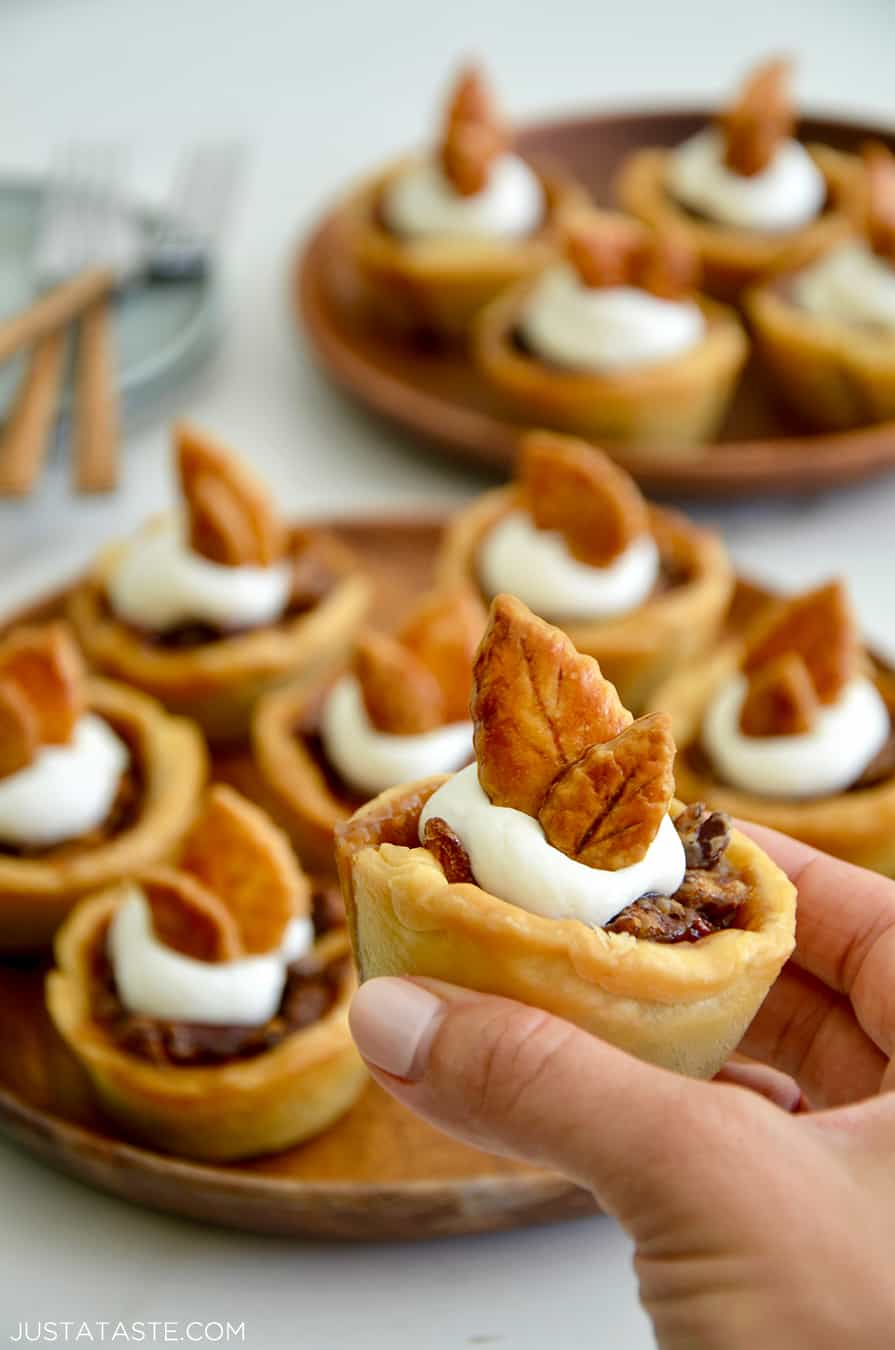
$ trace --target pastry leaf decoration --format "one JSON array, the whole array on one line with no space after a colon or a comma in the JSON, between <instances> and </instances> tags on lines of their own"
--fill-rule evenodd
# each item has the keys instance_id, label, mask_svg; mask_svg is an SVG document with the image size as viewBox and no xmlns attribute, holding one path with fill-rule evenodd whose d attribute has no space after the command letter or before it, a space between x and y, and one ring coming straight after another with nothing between
<instances>
[{"instance_id":1,"label":"pastry leaf decoration","mask_svg":"<svg viewBox=\"0 0 895 1350\"><path fill-rule=\"evenodd\" d=\"M861 661L861 648L856 621L844 586L840 580L834 580L815 589L779 603L765 616L760 616L746 638L742 666L744 673L751 677L790 652L799 656L804 664L819 703L826 706L835 702L842 690L859 672Z\"/></svg>"},{"instance_id":2,"label":"pastry leaf decoration","mask_svg":"<svg viewBox=\"0 0 895 1350\"><path fill-rule=\"evenodd\" d=\"M474 196L487 186L492 163L507 149L508 137L481 71L476 66L469 66L460 73L448 103L440 152L440 159L443 172L457 193L463 196Z\"/></svg>"},{"instance_id":3,"label":"pastry leaf decoration","mask_svg":"<svg viewBox=\"0 0 895 1350\"><path fill-rule=\"evenodd\" d=\"M869 241L874 252L891 263L895 264L895 156L882 142L868 142L862 149L866 188L866 224Z\"/></svg>"},{"instance_id":4,"label":"pastry leaf decoration","mask_svg":"<svg viewBox=\"0 0 895 1350\"><path fill-rule=\"evenodd\" d=\"M570 212L563 223L564 254L584 286L592 289L629 286L649 292L661 298L672 300L691 295L699 286L699 259L680 231L674 228L653 229L614 213L592 209Z\"/></svg>"},{"instance_id":5,"label":"pastry leaf decoration","mask_svg":"<svg viewBox=\"0 0 895 1350\"><path fill-rule=\"evenodd\" d=\"M181 489L188 517L190 547L197 553L216 563L231 566L251 565L268 566L280 560L286 548L286 533L268 494L256 477L227 450L193 427L182 423L175 431L176 460Z\"/></svg>"},{"instance_id":6,"label":"pastry leaf decoration","mask_svg":"<svg viewBox=\"0 0 895 1350\"><path fill-rule=\"evenodd\" d=\"M802 656L795 652L786 652L755 671L750 678L747 692L740 714L740 728L745 735L757 737L797 735L807 733L814 726L819 708L819 701L808 669Z\"/></svg>"},{"instance_id":7,"label":"pastry leaf decoration","mask_svg":"<svg viewBox=\"0 0 895 1350\"><path fill-rule=\"evenodd\" d=\"M41 746L68 743L86 707L86 675L79 650L65 623L55 622L45 625L24 627L13 631L0 645L0 681L5 689L2 721L9 743L4 747L2 775L10 774L30 763Z\"/></svg>"},{"instance_id":8,"label":"pastry leaf decoration","mask_svg":"<svg viewBox=\"0 0 895 1350\"><path fill-rule=\"evenodd\" d=\"M781 143L792 135L795 127L795 113L790 92L792 65L788 59L774 59L759 66L747 77L737 97L718 119L724 142L724 162L729 169L744 177L753 177L768 167Z\"/></svg>"}]
</instances>

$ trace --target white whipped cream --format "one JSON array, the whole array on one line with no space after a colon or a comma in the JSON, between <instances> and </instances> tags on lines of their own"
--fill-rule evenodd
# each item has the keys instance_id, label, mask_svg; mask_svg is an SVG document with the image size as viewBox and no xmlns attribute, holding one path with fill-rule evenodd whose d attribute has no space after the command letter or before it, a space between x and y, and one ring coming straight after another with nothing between
<instances>
[{"instance_id":1,"label":"white whipped cream","mask_svg":"<svg viewBox=\"0 0 895 1350\"><path fill-rule=\"evenodd\" d=\"M874 253L866 243L852 242L835 249L797 275L794 282L795 297L803 308L818 317L851 324L878 327L890 332L895 331L895 268L885 259Z\"/></svg>"},{"instance_id":2,"label":"white whipped cream","mask_svg":"<svg viewBox=\"0 0 895 1350\"><path fill-rule=\"evenodd\" d=\"M747 736L740 729L740 715L749 685L745 676L739 673L719 687L706 712L702 733L703 746L721 777L732 786L764 796L795 798L821 797L843 791L854 783L886 742L890 731L889 712L876 686L866 677L857 677L847 685L836 702L820 709L815 726L808 732L789 736Z\"/></svg>"},{"instance_id":3,"label":"white whipped cream","mask_svg":"<svg viewBox=\"0 0 895 1350\"><path fill-rule=\"evenodd\" d=\"M345 781L358 790L375 795L388 788L436 773L450 772L466 761L472 753L472 723L468 721L450 723L421 734L399 735L379 731L370 721L359 682L354 675L349 674L342 677L332 688L323 706L320 727L321 738L328 759Z\"/></svg>"},{"instance_id":4,"label":"white whipped cream","mask_svg":"<svg viewBox=\"0 0 895 1350\"><path fill-rule=\"evenodd\" d=\"M121 777L129 762L129 751L124 743L101 717L87 712L79 720L68 744L43 746L30 765L0 780L0 840L9 845L24 847L48 847L76 838L101 825L113 805Z\"/></svg>"},{"instance_id":5,"label":"white whipped cream","mask_svg":"<svg viewBox=\"0 0 895 1350\"><path fill-rule=\"evenodd\" d=\"M671 818L666 815L643 860L614 872L592 868L568 857L548 842L538 820L513 808L494 806L479 784L477 764L472 764L454 775L431 796L420 816L420 838L422 842L426 821L432 817L443 818L464 845L478 885L507 902L544 917L556 919L576 919L593 927L603 927L621 910L649 892L672 896L683 882L686 866L683 844Z\"/></svg>"},{"instance_id":6,"label":"white whipped cream","mask_svg":"<svg viewBox=\"0 0 895 1350\"><path fill-rule=\"evenodd\" d=\"M563 536L557 531L537 529L529 513L520 511L507 514L489 531L481 545L478 558L479 580L489 597L506 592L518 597L540 616L553 621L610 618L633 610L645 601L655 585L660 569L660 555L653 536L647 532L633 541L624 552L605 567L595 567L577 560L569 551Z\"/></svg>"},{"instance_id":7,"label":"white whipped cream","mask_svg":"<svg viewBox=\"0 0 895 1350\"><path fill-rule=\"evenodd\" d=\"M287 925L280 947L271 953L212 963L191 958L164 945L154 933L151 909L144 893L137 885L130 885L111 922L108 938L108 950L119 998L128 1011L156 1018L219 1025L261 1025L276 1013L282 997L288 964L309 952L314 944L313 924L309 918L294 918Z\"/></svg>"},{"instance_id":8,"label":"white whipped cream","mask_svg":"<svg viewBox=\"0 0 895 1350\"><path fill-rule=\"evenodd\" d=\"M741 175L728 168L724 161L725 143L719 130L711 128L696 134L670 153L666 185L673 195L686 206L726 225L774 232L795 229L811 221L820 213L826 194L825 179L806 149L794 138L783 141L764 170L752 176Z\"/></svg>"},{"instance_id":9,"label":"white whipped cream","mask_svg":"<svg viewBox=\"0 0 895 1350\"><path fill-rule=\"evenodd\" d=\"M477 193L465 197L456 191L436 160L429 158L415 161L385 187L380 208L387 225L398 234L414 238L439 238L469 240L518 238L531 234L540 226L545 210L544 193L538 177L524 160L507 152L492 162L486 186Z\"/></svg>"},{"instance_id":10,"label":"white whipped cream","mask_svg":"<svg viewBox=\"0 0 895 1350\"><path fill-rule=\"evenodd\" d=\"M107 582L108 600L117 617L141 629L161 633L180 624L203 621L224 630L264 625L278 620L287 607L291 585L291 569L287 560L268 567L253 565L228 566L213 562L190 550L183 521L172 517L151 523L128 544Z\"/></svg>"},{"instance_id":11,"label":"white whipped cream","mask_svg":"<svg viewBox=\"0 0 895 1350\"><path fill-rule=\"evenodd\" d=\"M569 264L560 264L546 270L534 284L519 327L527 344L541 358L569 369L602 372L622 372L660 363L694 347L703 337L706 325L701 309L692 301L664 299L632 286L587 287Z\"/></svg>"}]
</instances>

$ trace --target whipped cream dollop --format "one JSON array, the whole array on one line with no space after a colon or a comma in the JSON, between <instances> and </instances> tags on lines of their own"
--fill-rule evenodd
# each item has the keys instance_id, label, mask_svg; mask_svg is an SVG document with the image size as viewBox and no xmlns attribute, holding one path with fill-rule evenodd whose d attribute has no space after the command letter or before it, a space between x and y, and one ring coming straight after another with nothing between
<instances>
[{"instance_id":1,"label":"whipped cream dollop","mask_svg":"<svg viewBox=\"0 0 895 1350\"><path fill-rule=\"evenodd\" d=\"M472 764L454 775L433 794L424 807L420 819L420 838L422 842L426 823L431 817L443 818L465 847L478 885L500 899L550 919L577 919L592 927L603 927L621 910L648 893L673 895L683 882L686 866L683 844L670 816L665 816L643 860L615 871L591 868L568 857L549 843L538 820L516 809L492 805L479 783L477 764Z\"/></svg>"},{"instance_id":2,"label":"whipped cream dollop","mask_svg":"<svg viewBox=\"0 0 895 1350\"><path fill-rule=\"evenodd\" d=\"M679 355L697 345L704 335L706 324L700 307L690 300L668 300L632 286L588 287L582 282L574 268L564 263L547 269L534 284L518 326L527 346L540 358L571 370L615 373L650 366Z\"/></svg>"},{"instance_id":3,"label":"whipped cream dollop","mask_svg":"<svg viewBox=\"0 0 895 1350\"><path fill-rule=\"evenodd\" d=\"M793 281L794 296L800 306L817 317L855 325L880 328L889 333L895 331L895 269L890 262L874 253L866 243L855 241L838 247L800 272Z\"/></svg>"},{"instance_id":4,"label":"whipped cream dollop","mask_svg":"<svg viewBox=\"0 0 895 1350\"><path fill-rule=\"evenodd\" d=\"M739 726L742 707L748 691L747 677L738 674L720 686L708 707L703 723L702 744L719 775L732 786L768 797L807 798L830 795L845 790L857 780L883 746L890 733L890 717L884 700L871 680L862 676L851 680L834 704L820 708L815 725L809 732L794 735L757 737L745 735Z\"/></svg>"},{"instance_id":5,"label":"whipped cream dollop","mask_svg":"<svg viewBox=\"0 0 895 1350\"><path fill-rule=\"evenodd\" d=\"M395 233L413 238L439 238L465 240L511 239L531 235L540 225L545 212L544 192L538 176L522 158L507 152L492 162L485 187L477 193L465 197L457 192L437 161L432 158L417 160L385 186L380 210L386 223Z\"/></svg>"},{"instance_id":6,"label":"whipped cream dollop","mask_svg":"<svg viewBox=\"0 0 895 1350\"><path fill-rule=\"evenodd\" d=\"M529 513L517 510L500 519L484 538L478 554L479 580L489 597L505 592L515 595L541 617L557 622L582 619L606 619L632 611L647 600L660 574L660 556L654 537L649 532L638 537L606 567L595 567L574 558L560 532L538 529Z\"/></svg>"},{"instance_id":7,"label":"whipped cream dollop","mask_svg":"<svg viewBox=\"0 0 895 1350\"><path fill-rule=\"evenodd\" d=\"M449 723L427 732L411 735L397 735L380 731L370 722L359 681L353 674L347 674L338 680L325 700L320 720L320 734L327 757L343 779L357 790L374 795L398 784L437 773L452 772L472 755L472 723L468 721Z\"/></svg>"},{"instance_id":8,"label":"whipped cream dollop","mask_svg":"<svg viewBox=\"0 0 895 1350\"><path fill-rule=\"evenodd\" d=\"M128 748L107 722L98 715L86 712L78 721L68 744L42 746L31 764L0 780L0 840L8 845L23 847L50 847L78 837L98 827L110 812L130 758Z\"/></svg>"},{"instance_id":9,"label":"whipped cream dollop","mask_svg":"<svg viewBox=\"0 0 895 1350\"><path fill-rule=\"evenodd\" d=\"M289 964L309 952L314 944L314 928L310 918L294 918L287 924L280 947L271 953L212 963L195 959L165 946L154 933L150 904L139 886L130 885L111 922L108 937L108 952L120 1001L129 1011L154 1018L219 1025L260 1026L275 1014L281 1001Z\"/></svg>"},{"instance_id":10,"label":"whipped cream dollop","mask_svg":"<svg viewBox=\"0 0 895 1350\"><path fill-rule=\"evenodd\" d=\"M107 581L107 598L116 616L134 626L160 634L183 623L205 622L225 631L264 625L280 619L288 604L291 587L291 569L288 560L270 566L217 564L190 549L184 520L174 517L152 522L127 544Z\"/></svg>"},{"instance_id":11,"label":"whipped cream dollop","mask_svg":"<svg viewBox=\"0 0 895 1350\"><path fill-rule=\"evenodd\" d=\"M821 212L826 196L826 185L823 175L806 149L795 139L783 140L765 169L752 176L739 175L725 165L725 142L719 130L711 127L686 140L669 154L666 186L675 198L689 208L725 225L775 232L795 229L813 220Z\"/></svg>"}]
</instances>

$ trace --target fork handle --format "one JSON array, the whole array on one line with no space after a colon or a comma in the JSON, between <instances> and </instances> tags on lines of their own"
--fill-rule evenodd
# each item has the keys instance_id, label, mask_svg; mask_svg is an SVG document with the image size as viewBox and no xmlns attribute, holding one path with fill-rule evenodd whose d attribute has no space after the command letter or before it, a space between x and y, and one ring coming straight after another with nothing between
<instances>
[{"instance_id":1,"label":"fork handle","mask_svg":"<svg viewBox=\"0 0 895 1350\"><path fill-rule=\"evenodd\" d=\"M64 330L60 329L41 339L35 346L0 443L0 495L23 496L30 492L41 470L54 424L61 389L67 338Z\"/></svg>"},{"instance_id":2,"label":"fork handle","mask_svg":"<svg viewBox=\"0 0 895 1350\"><path fill-rule=\"evenodd\" d=\"M0 322L0 362L4 361L21 349L41 340L51 332L68 323L86 306L110 290L114 283L114 274L106 269L95 269L78 275L43 295L21 312Z\"/></svg>"},{"instance_id":3,"label":"fork handle","mask_svg":"<svg viewBox=\"0 0 895 1350\"><path fill-rule=\"evenodd\" d=\"M115 489L118 477L118 450L120 435L120 407L115 368L113 344L113 309L108 297L104 296L85 309L80 319L75 380L75 474L77 491L100 492Z\"/></svg>"}]
</instances>

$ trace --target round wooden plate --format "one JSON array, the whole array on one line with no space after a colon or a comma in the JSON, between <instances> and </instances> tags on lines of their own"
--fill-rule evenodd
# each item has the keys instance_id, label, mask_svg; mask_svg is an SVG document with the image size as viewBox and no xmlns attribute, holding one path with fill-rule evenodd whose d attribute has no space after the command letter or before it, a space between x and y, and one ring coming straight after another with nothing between
<instances>
[{"instance_id":1,"label":"round wooden plate","mask_svg":"<svg viewBox=\"0 0 895 1350\"><path fill-rule=\"evenodd\" d=\"M334 211L324 217L298 253L293 271L292 300L296 318L304 327L323 370L348 394L411 434L416 442L492 469L508 470L513 463L520 424L510 408L492 391L463 354L447 354L384 338L364 323ZM619 458L644 487L653 492L732 497L820 489L864 478L895 464L895 421L837 434L813 434L777 408L757 363L748 367L717 443L672 457L646 447L619 453ZM702 126L711 113L701 109L602 114L532 125L520 132L518 143L527 154L562 165L587 186L599 203L611 202L611 182L623 159L638 147L676 144ZM869 138L881 139L895 149L895 134L878 127L830 118L803 118L799 134L850 151Z\"/></svg>"},{"instance_id":2,"label":"round wooden plate","mask_svg":"<svg viewBox=\"0 0 895 1350\"><path fill-rule=\"evenodd\" d=\"M418 1120L372 1083L354 1109L322 1137L281 1154L220 1167L179 1160L129 1143L97 1109L85 1075L55 1032L45 1011L42 990L46 963L22 962L0 965L0 1129L47 1162L99 1188L139 1204L250 1231L343 1239L406 1239L495 1230L594 1213L593 1198L563 1179L509 1160L487 1156L450 1139ZM375 617L391 626L415 593L429 583L442 521L414 519L360 521L338 527L378 582ZM232 752L216 757L215 772L255 796L261 796L246 753ZM16 621L48 617L59 612L65 596L56 596L16 616Z\"/></svg>"}]
</instances>

